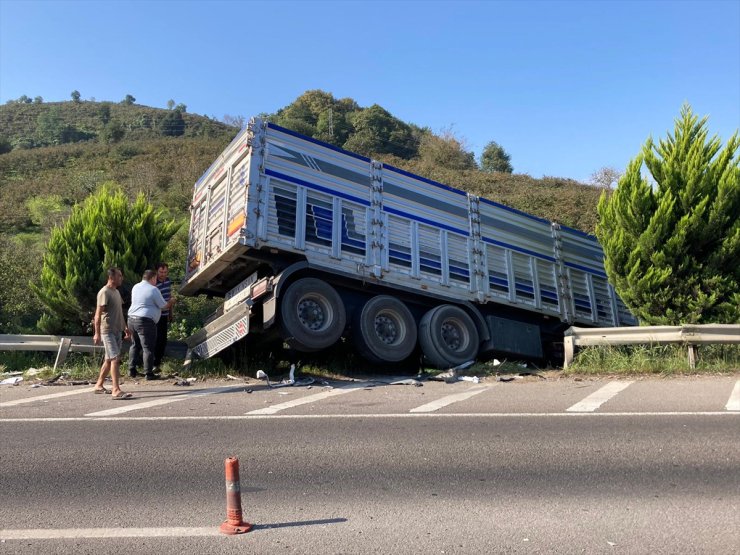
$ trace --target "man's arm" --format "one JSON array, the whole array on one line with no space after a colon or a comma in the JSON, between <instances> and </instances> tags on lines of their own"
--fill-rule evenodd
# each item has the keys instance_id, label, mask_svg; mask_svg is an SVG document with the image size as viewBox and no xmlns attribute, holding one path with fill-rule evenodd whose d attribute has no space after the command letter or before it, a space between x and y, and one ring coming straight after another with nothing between
<instances>
[{"instance_id":1,"label":"man's arm","mask_svg":"<svg viewBox=\"0 0 740 555\"><path fill-rule=\"evenodd\" d=\"M94 334L93 338L94 344L100 344L100 326L102 310L102 306L98 305L95 313L93 322L94 328Z\"/></svg>"}]
</instances>

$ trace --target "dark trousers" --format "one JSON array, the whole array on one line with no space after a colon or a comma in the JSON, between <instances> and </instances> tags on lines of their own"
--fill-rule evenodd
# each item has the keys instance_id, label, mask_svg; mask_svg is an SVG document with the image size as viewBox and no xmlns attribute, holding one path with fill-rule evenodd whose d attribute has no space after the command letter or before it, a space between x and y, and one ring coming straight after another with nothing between
<instances>
[{"instance_id":1,"label":"dark trousers","mask_svg":"<svg viewBox=\"0 0 740 555\"><path fill-rule=\"evenodd\" d=\"M162 315L157 325L157 334L155 351L154 356L154 367L160 367L163 359L166 348L169 323L169 317L166 315Z\"/></svg>"},{"instance_id":2,"label":"dark trousers","mask_svg":"<svg viewBox=\"0 0 740 555\"><path fill-rule=\"evenodd\" d=\"M155 346L156 347L157 330L156 325L152 319L148 318L130 317L128 321L128 326L132 336L132 342L129 353L129 373L134 374L137 370L137 364L143 357L143 367L145 374L153 374Z\"/></svg>"}]
</instances>

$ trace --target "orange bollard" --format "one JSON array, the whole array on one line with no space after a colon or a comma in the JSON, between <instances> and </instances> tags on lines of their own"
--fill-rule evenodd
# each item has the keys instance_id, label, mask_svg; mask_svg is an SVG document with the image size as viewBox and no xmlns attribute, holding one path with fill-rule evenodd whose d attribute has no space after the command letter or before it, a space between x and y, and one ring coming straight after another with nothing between
<instances>
[{"instance_id":1,"label":"orange bollard","mask_svg":"<svg viewBox=\"0 0 740 555\"><path fill-rule=\"evenodd\" d=\"M252 529L252 525L242 520L241 496L240 489L239 466L238 457L230 457L225 460L225 477L226 491L227 513L227 520L221 524L219 532L230 535L240 534L248 532Z\"/></svg>"}]
</instances>

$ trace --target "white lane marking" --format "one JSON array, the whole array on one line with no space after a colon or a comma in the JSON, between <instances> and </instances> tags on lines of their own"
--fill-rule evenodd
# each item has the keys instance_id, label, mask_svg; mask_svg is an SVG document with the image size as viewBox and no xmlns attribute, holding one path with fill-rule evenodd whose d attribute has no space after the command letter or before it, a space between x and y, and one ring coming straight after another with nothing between
<instances>
[{"instance_id":1,"label":"white lane marking","mask_svg":"<svg viewBox=\"0 0 740 555\"><path fill-rule=\"evenodd\" d=\"M581 401L566 409L567 412L593 412L606 402L633 383L635 381L619 381L617 382L612 382L604 386L585 398Z\"/></svg>"},{"instance_id":2,"label":"white lane marking","mask_svg":"<svg viewBox=\"0 0 740 555\"><path fill-rule=\"evenodd\" d=\"M731 411L740 411L740 379L736 383L728 401L725 407L726 410Z\"/></svg>"},{"instance_id":3,"label":"white lane marking","mask_svg":"<svg viewBox=\"0 0 740 555\"><path fill-rule=\"evenodd\" d=\"M67 539L92 538L158 537L219 536L220 532L217 526L210 527L199 527L187 528L183 527L147 528L104 528L60 529L18 529L0 530L0 539L5 540Z\"/></svg>"},{"instance_id":4,"label":"white lane marking","mask_svg":"<svg viewBox=\"0 0 740 555\"><path fill-rule=\"evenodd\" d=\"M101 417L112 416L138 410L154 407L207 395L226 392L230 390L242 390L244 386L230 386L226 387L222 387L183 392L166 398L147 401L137 403L135 399L119 401L114 401L119 405L113 408L86 414L87 417Z\"/></svg>"},{"instance_id":5,"label":"white lane marking","mask_svg":"<svg viewBox=\"0 0 740 555\"><path fill-rule=\"evenodd\" d=\"M484 386L476 388L472 388L464 392L459 393L446 396L431 402L412 409L408 412L413 413L425 413L434 412L444 407L457 402L465 400L493 387L494 386Z\"/></svg>"},{"instance_id":6,"label":"white lane marking","mask_svg":"<svg viewBox=\"0 0 740 555\"><path fill-rule=\"evenodd\" d=\"M331 397L356 391L367 386L364 384L360 386L353 386L338 388L286 402L255 410L245 413L247 415L272 415L280 411L302 405L311 403Z\"/></svg>"},{"instance_id":7,"label":"white lane marking","mask_svg":"<svg viewBox=\"0 0 740 555\"><path fill-rule=\"evenodd\" d=\"M699 411L695 412L681 411L667 411L665 412L592 412L579 413L575 412L539 413L420 413L354 414L266 415L256 415L252 414L242 415L202 416L142 416L89 418L85 417L70 417L12 418L0 419L0 424L7 423L38 423L85 422L95 423L134 421L140 422L159 421L217 421L240 420L267 420L284 419L295 420L318 419L384 419L407 418L512 418L595 417L653 417L676 416L723 416L740 418L740 412L722 411Z\"/></svg>"},{"instance_id":8,"label":"white lane marking","mask_svg":"<svg viewBox=\"0 0 740 555\"><path fill-rule=\"evenodd\" d=\"M75 395L87 392L92 392L93 388L86 388L82 389L78 389L50 394L37 396L11 401L1 402L0 407L6 407L29 403L37 401L45 401L45 400Z\"/></svg>"}]
</instances>

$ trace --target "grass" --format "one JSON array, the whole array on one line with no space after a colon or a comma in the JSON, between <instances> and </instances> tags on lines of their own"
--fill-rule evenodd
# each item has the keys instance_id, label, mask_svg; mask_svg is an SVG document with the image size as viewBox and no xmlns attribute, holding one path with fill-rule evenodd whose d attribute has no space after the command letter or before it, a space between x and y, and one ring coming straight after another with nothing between
<instances>
[{"instance_id":1,"label":"grass","mask_svg":"<svg viewBox=\"0 0 740 555\"><path fill-rule=\"evenodd\" d=\"M421 371L433 375L443 371L424 367L417 358L401 364L379 364L366 361L355 352L350 342L342 341L329 351L317 354L299 353L283 349L280 344L239 344L227 353L205 360L197 360L185 371L180 360L166 358L161 368L163 376L197 377L201 379L220 379L228 375L254 378L258 370L264 370L274 381L288 376L291 364L295 364L300 375L329 380L362 379L379 374L413 376ZM555 372L565 376L588 375L656 375L663 376L709 374L730 374L740 372L740 345L720 345L704 346L699 349L696 369L690 369L685 347L678 345L661 346L591 347L579 350L573 364L566 370L543 368L514 361L480 361L458 374L486 378L511 376L527 373L548 376ZM53 368L55 353L0 352L0 374L38 369L40 373L25 376L28 381L49 379L63 372L66 379L74 381L94 381L97 377L102 360L102 350L98 353L70 353L63 367L55 372ZM124 355L121 373L126 377L128 356Z\"/></svg>"},{"instance_id":2,"label":"grass","mask_svg":"<svg viewBox=\"0 0 740 555\"><path fill-rule=\"evenodd\" d=\"M663 376L707 374L730 374L740 371L740 345L709 345L699 347L696 368L691 370L688 363L687 348L682 345L664 345L660 346L589 347L579 350L572 366L562 372L566 375L580 374L599 375L619 374L624 375L659 375Z\"/></svg>"}]
</instances>

